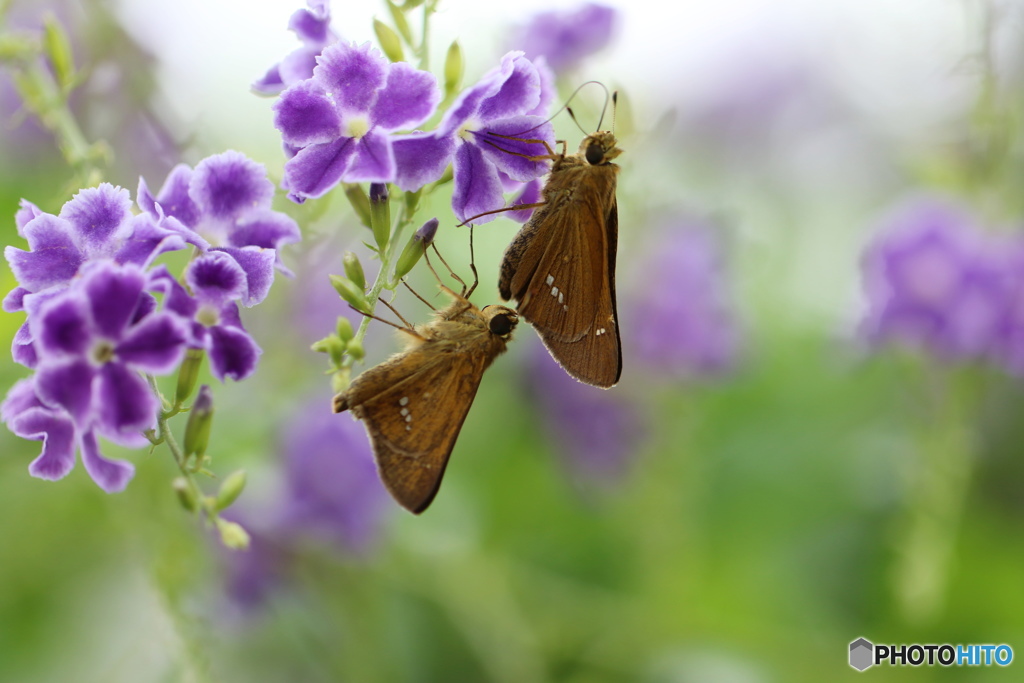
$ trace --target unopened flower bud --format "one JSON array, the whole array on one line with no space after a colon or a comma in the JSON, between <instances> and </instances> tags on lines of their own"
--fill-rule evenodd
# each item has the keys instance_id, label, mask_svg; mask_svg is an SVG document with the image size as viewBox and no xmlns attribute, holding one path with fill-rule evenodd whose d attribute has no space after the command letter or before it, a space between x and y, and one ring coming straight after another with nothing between
<instances>
[{"instance_id":1,"label":"unopened flower bud","mask_svg":"<svg viewBox=\"0 0 1024 683\"><path fill-rule=\"evenodd\" d=\"M398 260L395 270L395 280L400 280L411 271L433 240L439 224L438 218L432 218L425 223L413 236L407 244Z\"/></svg>"},{"instance_id":2,"label":"unopened flower bud","mask_svg":"<svg viewBox=\"0 0 1024 683\"><path fill-rule=\"evenodd\" d=\"M392 62L397 62L404 61L404 56L401 41L398 35L391 27L375 18L373 22L375 32L383 52Z\"/></svg>"},{"instance_id":3,"label":"unopened flower bud","mask_svg":"<svg viewBox=\"0 0 1024 683\"><path fill-rule=\"evenodd\" d=\"M217 510L223 510L227 508L237 499L244 489L246 484L246 474L245 470L237 470L229 475L223 482L218 491L215 504Z\"/></svg>"},{"instance_id":4,"label":"unopened flower bud","mask_svg":"<svg viewBox=\"0 0 1024 683\"><path fill-rule=\"evenodd\" d=\"M453 41L450 46L447 53L444 68L444 80L445 96L449 97L460 90L463 76L464 66L464 62L461 48L458 41Z\"/></svg>"},{"instance_id":5,"label":"unopened flower bud","mask_svg":"<svg viewBox=\"0 0 1024 683\"><path fill-rule=\"evenodd\" d=\"M216 523L223 544L228 548L236 550L247 550L250 544L250 536L241 525L221 518L217 518Z\"/></svg>"},{"instance_id":6,"label":"unopened flower bud","mask_svg":"<svg viewBox=\"0 0 1024 683\"><path fill-rule=\"evenodd\" d=\"M382 183L371 183L370 188L369 204L370 214L370 225L378 248L382 253L386 248L390 237L391 225L389 196L387 185Z\"/></svg>"},{"instance_id":7,"label":"unopened flower bud","mask_svg":"<svg viewBox=\"0 0 1024 683\"><path fill-rule=\"evenodd\" d=\"M211 389L208 385L202 385L191 408L186 425L183 445L186 457L195 455L201 458L205 455L211 430L214 408Z\"/></svg>"},{"instance_id":8,"label":"unopened flower bud","mask_svg":"<svg viewBox=\"0 0 1024 683\"><path fill-rule=\"evenodd\" d=\"M370 204L366 194L361 185L354 183L343 184L345 194L362 224L367 227L371 227Z\"/></svg>"},{"instance_id":9,"label":"unopened flower bud","mask_svg":"<svg viewBox=\"0 0 1024 683\"><path fill-rule=\"evenodd\" d=\"M346 350L347 354L356 360L362 360L365 355L365 351L361 341L354 339L348 342L346 346Z\"/></svg>"},{"instance_id":10,"label":"unopened flower bud","mask_svg":"<svg viewBox=\"0 0 1024 683\"><path fill-rule=\"evenodd\" d=\"M195 512L198 507L197 499L193 490L186 479L183 477L177 477L172 482L172 487L177 497L183 508L190 512Z\"/></svg>"},{"instance_id":11,"label":"unopened flower bud","mask_svg":"<svg viewBox=\"0 0 1024 683\"><path fill-rule=\"evenodd\" d=\"M335 275L329 275L332 285L342 298L358 311L365 313L370 313L371 311L369 304L362 289L356 286L356 284L346 277Z\"/></svg>"},{"instance_id":12,"label":"unopened flower bud","mask_svg":"<svg viewBox=\"0 0 1024 683\"><path fill-rule=\"evenodd\" d=\"M354 330L351 321L347 318L343 316L339 316L336 322L335 332L338 338L345 342L347 342L353 338L354 334Z\"/></svg>"},{"instance_id":13,"label":"unopened flower bud","mask_svg":"<svg viewBox=\"0 0 1024 683\"><path fill-rule=\"evenodd\" d=\"M343 264L345 272L349 279L358 287L365 290L366 286L366 282L364 272L360 261L358 257L354 252L346 251L343 256Z\"/></svg>"},{"instance_id":14,"label":"unopened flower bud","mask_svg":"<svg viewBox=\"0 0 1024 683\"><path fill-rule=\"evenodd\" d=\"M198 380L204 353L202 349L189 348L186 352L184 359L179 369L175 397L175 403L179 406L185 402L191 395Z\"/></svg>"}]
</instances>

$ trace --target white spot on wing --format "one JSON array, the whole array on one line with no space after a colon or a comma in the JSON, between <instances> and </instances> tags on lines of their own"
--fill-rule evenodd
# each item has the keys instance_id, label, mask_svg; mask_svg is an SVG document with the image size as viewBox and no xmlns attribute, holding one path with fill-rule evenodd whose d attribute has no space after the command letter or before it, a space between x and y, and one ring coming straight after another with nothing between
<instances>
[{"instance_id":1,"label":"white spot on wing","mask_svg":"<svg viewBox=\"0 0 1024 683\"><path fill-rule=\"evenodd\" d=\"M546 279L546 284L548 285L552 285L554 280L553 275L549 274Z\"/></svg>"},{"instance_id":2,"label":"white spot on wing","mask_svg":"<svg viewBox=\"0 0 1024 683\"><path fill-rule=\"evenodd\" d=\"M559 292L558 297L558 301L560 304L564 302L564 299L563 292Z\"/></svg>"},{"instance_id":3,"label":"white spot on wing","mask_svg":"<svg viewBox=\"0 0 1024 683\"><path fill-rule=\"evenodd\" d=\"M408 405L409 401L409 399L407 396L400 399L399 404L400 406L404 406Z\"/></svg>"},{"instance_id":4,"label":"white spot on wing","mask_svg":"<svg viewBox=\"0 0 1024 683\"><path fill-rule=\"evenodd\" d=\"M551 292L552 297L557 297L559 293L559 291L557 287L552 287Z\"/></svg>"},{"instance_id":5,"label":"white spot on wing","mask_svg":"<svg viewBox=\"0 0 1024 683\"><path fill-rule=\"evenodd\" d=\"M400 410L400 414L404 417L409 415L409 409L404 407Z\"/></svg>"}]
</instances>

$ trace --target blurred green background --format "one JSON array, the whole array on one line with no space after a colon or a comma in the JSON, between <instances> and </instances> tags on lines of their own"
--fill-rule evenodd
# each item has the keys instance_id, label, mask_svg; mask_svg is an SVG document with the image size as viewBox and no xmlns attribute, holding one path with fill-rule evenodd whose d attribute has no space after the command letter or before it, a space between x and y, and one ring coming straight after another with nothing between
<instances>
[{"instance_id":1,"label":"blurred green background","mask_svg":"<svg viewBox=\"0 0 1024 683\"><path fill-rule=\"evenodd\" d=\"M551 410L533 380L537 341L527 325L484 378L436 502L419 518L386 501L371 511L372 540L360 550L294 535L239 558L220 548L215 535L182 511L169 486L176 470L167 451L121 453L139 468L126 492L106 496L79 467L59 483L35 480L25 471L40 445L0 432L0 681L618 681L742 683L838 680L1015 680L1018 667L877 667L861 675L847 665L847 645L861 635L876 643L1006 643L1024 653L1024 555L1019 381L984 367L946 367L914 353L870 352L858 339L861 252L881 211L917 187L955 193L1000 227L1021 223L1019 123L1024 14L1009 2L792 2L693 2L669 11L654 3L619 5L619 28L611 44L559 82L563 97L591 77L620 90L619 302L626 353L622 384L601 395L602 409L630 411L638 427L611 475L596 476L565 452L574 424L552 433ZM71 101L89 140L105 139L113 152L106 179L134 191L140 174L156 189L170 168L233 147L262 162L279 181L283 160L268 101L249 94L248 85L297 44L285 28L294 3L5 2L6 32L37 29L49 7L72 35L76 61L89 75ZM372 272L362 229L338 192L299 208L277 200L303 227L305 240L283 256L298 278L278 278L268 302L242 314L265 354L254 378L214 387L217 413L211 448L217 473L245 467L250 483L238 507L257 539L286 496L287 430L329 398L325 359L308 349L347 308L326 284L344 249L355 249ZM712 228L722 251L718 281L738 342L727 369L669 376L630 356L629 307L672 285L652 280L646 266L675 225L695 220ZM24 247L12 219L22 197L55 214L77 187L51 136L22 111L4 73L0 205L4 243ZM545 5L484 9L456 1L441 3L431 44L438 55L457 37L465 48L467 84L498 62L512 29ZM497 263L518 226L502 218L476 230L479 305L496 302ZM461 273L467 270L466 232L454 229L446 196L436 196L418 215L441 217L440 248ZM334 25L346 39L373 40L369 15L387 10L333 3ZM255 601L232 599L232 572L247 562L271 576ZM984 173L993 127L1004 134L1005 171ZM373 329L366 345L372 363L396 349L389 330ZM575 110L585 128L593 126L602 98L593 92ZM401 292L396 303L407 318L425 319L423 305ZM0 322L5 347L23 321L22 314L4 314ZM5 388L28 372L7 360L0 365ZM556 129L574 147L581 134L563 115ZM419 292L433 287L429 273L415 272ZM15 285L5 264L3 291Z\"/></svg>"}]
</instances>

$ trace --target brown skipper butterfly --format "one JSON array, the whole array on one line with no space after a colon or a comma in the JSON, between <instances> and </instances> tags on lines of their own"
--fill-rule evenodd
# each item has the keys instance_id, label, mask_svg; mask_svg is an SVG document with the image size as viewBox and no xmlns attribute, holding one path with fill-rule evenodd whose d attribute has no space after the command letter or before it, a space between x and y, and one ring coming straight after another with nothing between
<instances>
[{"instance_id":1,"label":"brown skipper butterfly","mask_svg":"<svg viewBox=\"0 0 1024 683\"><path fill-rule=\"evenodd\" d=\"M543 201L506 250L500 269L499 292L504 300L516 299L519 316L532 324L553 357L570 375L582 382L605 388L613 386L620 378L622 361L615 300L615 270L617 235L616 181L619 167L610 162L621 153L613 132L600 131L585 137L575 155L561 154L550 153L553 163L543 194Z\"/></svg>"},{"instance_id":2,"label":"brown skipper butterfly","mask_svg":"<svg viewBox=\"0 0 1024 683\"><path fill-rule=\"evenodd\" d=\"M479 309L467 299L473 288L460 294L441 284L441 290L453 300L451 304L435 313L432 322L399 328L406 343L406 349L359 375L346 390L333 398L333 412L351 411L354 416L364 422L371 441L380 476L386 488L401 506L417 514L423 512L435 497L455 442L475 396L484 372L504 350L518 321L517 312L504 306L492 305Z\"/></svg>"}]
</instances>

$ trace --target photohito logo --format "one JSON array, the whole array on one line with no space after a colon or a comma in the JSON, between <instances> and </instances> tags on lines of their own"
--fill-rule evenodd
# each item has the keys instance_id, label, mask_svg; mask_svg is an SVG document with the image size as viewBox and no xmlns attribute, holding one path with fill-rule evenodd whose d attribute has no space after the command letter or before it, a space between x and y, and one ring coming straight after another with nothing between
<instances>
[{"instance_id":1,"label":"photohito logo","mask_svg":"<svg viewBox=\"0 0 1024 683\"><path fill-rule=\"evenodd\" d=\"M863 671L874 665L906 666L937 665L946 667L951 666L1007 666L1013 662L1013 650L1009 645L980 644L958 645L944 644L876 645L861 636L849 644L849 665L859 671Z\"/></svg>"}]
</instances>

